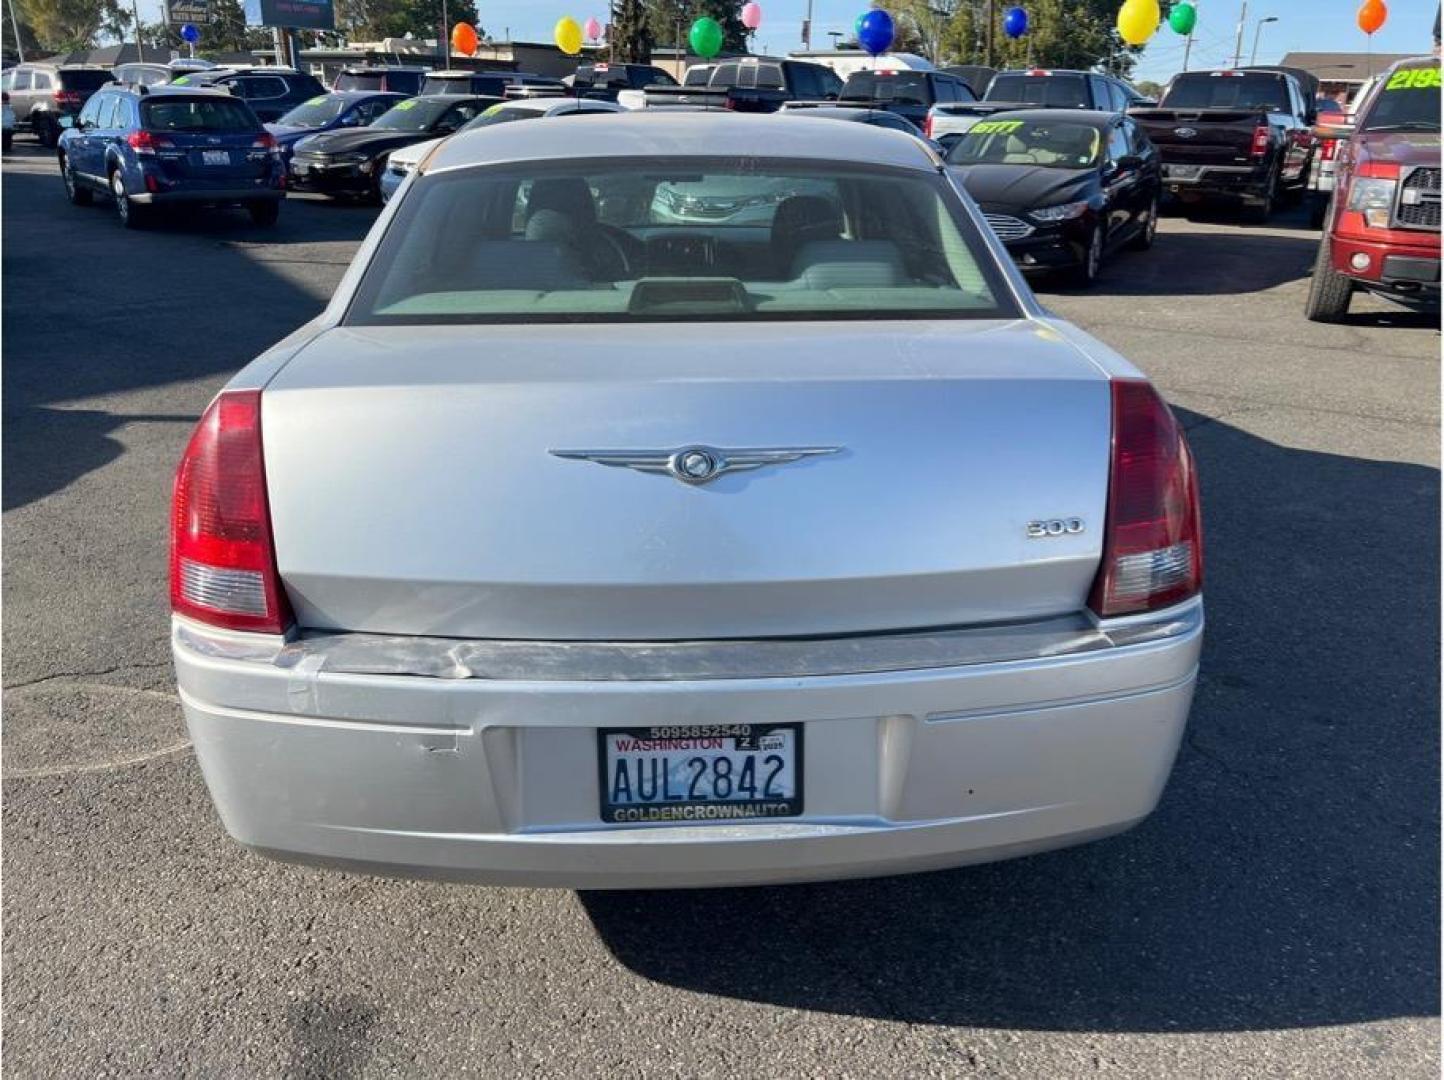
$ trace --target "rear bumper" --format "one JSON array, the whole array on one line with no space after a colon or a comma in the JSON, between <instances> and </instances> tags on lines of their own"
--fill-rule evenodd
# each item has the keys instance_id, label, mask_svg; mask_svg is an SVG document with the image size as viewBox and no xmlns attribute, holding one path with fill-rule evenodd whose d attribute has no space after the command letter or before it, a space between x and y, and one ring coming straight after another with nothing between
<instances>
[{"instance_id":1,"label":"rear bumper","mask_svg":"<svg viewBox=\"0 0 1444 1080\"><path fill-rule=\"evenodd\" d=\"M176 204L219 204L279 201L285 198L285 190L274 187L257 185L253 187L240 187L220 189L182 189L160 192L142 192L129 196L136 204L161 206Z\"/></svg>"},{"instance_id":2,"label":"rear bumper","mask_svg":"<svg viewBox=\"0 0 1444 1080\"><path fill-rule=\"evenodd\" d=\"M1164 162L1163 186L1171 194L1185 196L1212 196L1259 197L1266 191L1271 169L1266 165L1216 166Z\"/></svg>"},{"instance_id":3,"label":"rear bumper","mask_svg":"<svg viewBox=\"0 0 1444 1080\"><path fill-rule=\"evenodd\" d=\"M952 634L809 642L702 643L680 646L565 646L324 635L281 648L279 640L217 633L177 619L171 639L183 705L202 770L226 828L236 840L281 858L383 873L509 885L609 888L716 886L868 876L983 862L1075 843L1126 829L1153 810L1169 774L1192 698L1203 626L1201 603L1105 631L1067 620ZM712 825L610 826L600 823L596 728L741 722L805 722L806 799L802 818Z\"/></svg>"}]
</instances>

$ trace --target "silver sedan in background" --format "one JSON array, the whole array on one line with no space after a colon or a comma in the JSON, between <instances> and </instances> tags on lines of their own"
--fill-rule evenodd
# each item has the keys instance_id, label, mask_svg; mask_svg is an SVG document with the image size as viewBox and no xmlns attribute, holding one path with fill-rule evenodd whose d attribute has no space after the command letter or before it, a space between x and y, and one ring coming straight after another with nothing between
<instances>
[{"instance_id":1,"label":"silver sedan in background","mask_svg":"<svg viewBox=\"0 0 1444 1080\"><path fill-rule=\"evenodd\" d=\"M382 214L325 311L241 370L202 416L177 472L172 541L173 652L188 725L219 816L237 841L283 858L391 874L574 888L732 885L890 874L1022 855L1123 831L1153 810L1172 766L1194 690L1202 632L1202 557L1196 477L1183 430L1143 375L1102 344L1041 309L966 196L918 139L859 123L695 113L494 126L447 139ZM658 192L683 189L701 205L754 198L764 216L660 214Z\"/></svg>"}]
</instances>

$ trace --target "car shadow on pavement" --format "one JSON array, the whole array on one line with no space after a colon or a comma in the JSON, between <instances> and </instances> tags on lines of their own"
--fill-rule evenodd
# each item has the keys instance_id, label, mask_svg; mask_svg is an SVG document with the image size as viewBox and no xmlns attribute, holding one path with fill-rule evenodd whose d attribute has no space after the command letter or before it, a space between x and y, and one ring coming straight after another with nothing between
<instances>
[{"instance_id":1,"label":"car shadow on pavement","mask_svg":"<svg viewBox=\"0 0 1444 1080\"><path fill-rule=\"evenodd\" d=\"M297 249L286 244L347 242L347 252L337 256L331 248L301 253L303 261L327 264L338 279L349 259L349 247L368 230L375 214L324 215L304 205L286 208L276 229L258 229L240 212L201 211L179 217L153 229L127 235L107 207L68 207L58 175L8 170L3 174L3 196L14 206L54 206L54 212L7 217L3 264L6 294L0 321L4 341L3 390L4 509L14 509L58 490L124 452L113 432L136 417L93 407L93 399L210 376L218 380L240 368L285 333L319 314L327 297L297 284L293 263ZM287 209L306 215L305 223L287 226ZM193 417L148 417L189 423Z\"/></svg>"},{"instance_id":2,"label":"car shadow on pavement","mask_svg":"<svg viewBox=\"0 0 1444 1080\"><path fill-rule=\"evenodd\" d=\"M1290 449L1180 409L1199 460L1204 492L1209 623L1200 683L1181 756L1158 811L1132 832L1084 847L962 870L858 882L708 891L582 893L581 900L606 946L631 971L670 986L780 1006L919 1023L1077 1031L1211 1031L1306 1027L1439 1013L1438 470Z\"/></svg>"},{"instance_id":3,"label":"car shadow on pavement","mask_svg":"<svg viewBox=\"0 0 1444 1080\"><path fill-rule=\"evenodd\" d=\"M1072 289L1064 279L1045 278L1034 283L1039 292L1064 292L1077 296L1096 292L1101 295L1186 296L1214 297L1265 291L1307 277L1318 250L1318 236L1242 231L1228 235L1228 259L1220 259L1218 232L1191 232L1172 229L1158 233L1154 247L1148 251L1117 250L1108 258L1095 285L1089 290ZM1301 301L1298 319L1304 319Z\"/></svg>"}]
</instances>

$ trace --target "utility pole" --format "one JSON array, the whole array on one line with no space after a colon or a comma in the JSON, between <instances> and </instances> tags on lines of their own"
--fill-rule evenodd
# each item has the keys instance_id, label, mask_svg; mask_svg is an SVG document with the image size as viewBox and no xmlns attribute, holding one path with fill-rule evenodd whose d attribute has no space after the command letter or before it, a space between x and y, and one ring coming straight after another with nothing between
<instances>
[{"instance_id":1,"label":"utility pole","mask_svg":"<svg viewBox=\"0 0 1444 1080\"><path fill-rule=\"evenodd\" d=\"M995 21L994 0L987 0L986 58L985 65L990 68L994 66L994 25Z\"/></svg>"},{"instance_id":2,"label":"utility pole","mask_svg":"<svg viewBox=\"0 0 1444 1080\"><path fill-rule=\"evenodd\" d=\"M1240 66L1242 57L1242 47L1247 15L1247 0L1242 1L1236 37L1236 47L1232 66L1236 69Z\"/></svg>"},{"instance_id":3,"label":"utility pole","mask_svg":"<svg viewBox=\"0 0 1444 1080\"><path fill-rule=\"evenodd\" d=\"M807 0L806 10L803 25L802 43L803 47L803 51L810 51L812 40L812 23L813 7L812 0Z\"/></svg>"},{"instance_id":4,"label":"utility pole","mask_svg":"<svg viewBox=\"0 0 1444 1080\"><path fill-rule=\"evenodd\" d=\"M1196 27L1196 15L1195 18L1195 26L1191 29L1186 37L1185 46L1185 51L1183 57L1181 70L1185 72L1189 70L1189 57ZM1195 4L1195 13L1197 10L1197 4Z\"/></svg>"},{"instance_id":5,"label":"utility pole","mask_svg":"<svg viewBox=\"0 0 1444 1080\"><path fill-rule=\"evenodd\" d=\"M18 56L21 63L25 62L22 40L19 31L19 23L15 14L14 0L9 0L9 4L10 16L16 41L17 51Z\"/></svg>"},{"instance_id":6,"label":"utility pole","mask_svg":"<svg viewBox=\"0 0 1444 1080\"><path fill-rule=\"evenodd\" d=\"M132 0L132 5L133 15L135 22L135 39L137 55L136 62L143 62L145 58L142 51L141 32L141 22L139 13L137 0ZM12 22L13 20L13 0L12 1Z\"/></svg>"},{"instance_id":7,"label":"utility pole","mask_svg":"<svg viewBox=\"0 0 1444 1080\"><path fill-rule=\"evenodd\" d=\"M1278 21L1277 17L1271 16L1261 18L1258 20L1250 58L1250 66L1256 64L1257 59L1257 55L1261 32L1264 24Z\"/></svg>"}]
</instances>

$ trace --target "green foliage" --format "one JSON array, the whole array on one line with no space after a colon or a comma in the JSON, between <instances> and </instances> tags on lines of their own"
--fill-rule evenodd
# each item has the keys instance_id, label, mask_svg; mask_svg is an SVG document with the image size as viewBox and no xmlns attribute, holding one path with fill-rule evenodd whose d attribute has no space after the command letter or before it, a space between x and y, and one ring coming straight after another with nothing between
<instances>
[{"instance_id":1,"label":"green foliage","mask_svg":"<svg viewBox=\"0 0 1444 1080\"><path fill-rule=\"evenodd\" d=\"M741 0L645 0L646 17L653 43L667 47L687 47L688 33L693 22L702 16L710 16L722 26L724 34L722 46L722 53L746 53L749 49L748 40L749 32L740 20Z\"/></svg>"},{"instance_id":2,"label":"green foliage","mask_svg":"<svg viewBox=\"0 0 1444 1080\"><path fill-rule=\"evenodd\" d=\"M1135 88L1145 96L1158 101L1161 97L1164 89L1163 85L1151 80L1143 80L1134 83Z\"/></svg>"},{"instance_id":3,"label":"green foliage","mask_svg":"<svg viewBox=\"0 0 1444 1080\"><path fill-rule=\"evenodd\" d=\"M22 23L30 27L40 48L48 54L92 47L102 32L114 33L119 26L127 24L128 20L115 0L16 0L18 14Z\"/></svg>"},{"instance_id":4,"label":"green foliage","mask_svg":"<svg viewBox=\"0 0 1444 1080\"><path fill-rule=\"evenodd\" d=\"M442 30L443 0L336 0L337 29L355 41L378 41L387 37L403 37L409 32L419 39L432 39ZM452 26L466 21L476 28L479 37L485 36L474 0L447 0L444 11L449 21L446 31L448 37Z\"/></svg>"},{"instance_id":5,"label":"green foliage","mask_svg":"<svg viewBox=\"0 0 1444 1080\"><path fill-rule=\"evenodd\" d=\"M1000 68L1032 65L1057 68L1101 69L1125 76L1132 68L1140 50L1125 45L1114 30L1119 0L1016 0L1028 12L1029 31L1022 39L1011 40L1002 32L1002 16L1015 0L994 0L992 65ZM897 51L916 51L940 64L987 63L987 3L981 0L894 0L889 6L898 24Z\"/></svg>"},{"instance_id":6,"label":"green foliage","mask_svg":"<svg viewBox=\"0 0 1444 1080\"><path fill-rule=\"evenodd\" d=\"M615 7L614 20L608 35L615 59L619 62L630 63L645 63L649 61L654 44L658 41L653 28L653 21L643 0L618 0ZM671 41L669 33L660 40Z\"/></svg>"}]
</instances>

